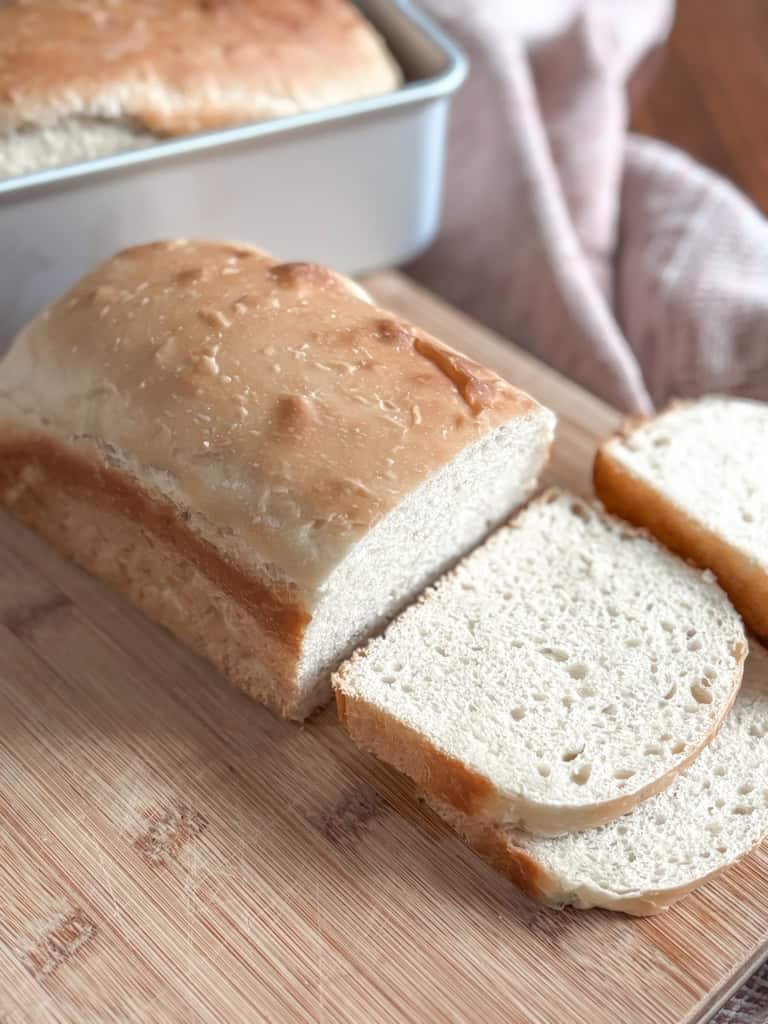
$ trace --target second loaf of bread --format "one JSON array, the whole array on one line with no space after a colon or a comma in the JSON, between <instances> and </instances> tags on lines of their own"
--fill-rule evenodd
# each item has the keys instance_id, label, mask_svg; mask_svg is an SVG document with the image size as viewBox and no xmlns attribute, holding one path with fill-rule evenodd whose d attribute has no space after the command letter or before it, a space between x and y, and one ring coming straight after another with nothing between
<instances>
[{"instance_id":1,"label":"second loaf of bread","mask_svg":"<svg viewBox=\"0 0 768 1024\"><path fill-rule=\"evenodd\" d=\"M215 243L166 242L129 249L93 272L22 330L0 370L0 501L86 568L113 584L254 696L286 715L301 718L330 696L329 669L531 493L552 441L554 415L498 376L371 304L353 283L317 265L279 262L250 247Z\"/></svg>"},{"instance_id":2,"label":"second loaf of bread","mask_svg":"<svg viewBox=\"0 0 768 1024\"><path fill-rule=\"evenodd\" d=\"M122 0L118 3L89 0L66 4L56 0L10 0L0 4L0 179L146 145L159 138L280 117L388 92L400 85L401 73L378 33L349 0L242 0L236 3L202 3L189 0Z\"/></svg>"}]
</instances>

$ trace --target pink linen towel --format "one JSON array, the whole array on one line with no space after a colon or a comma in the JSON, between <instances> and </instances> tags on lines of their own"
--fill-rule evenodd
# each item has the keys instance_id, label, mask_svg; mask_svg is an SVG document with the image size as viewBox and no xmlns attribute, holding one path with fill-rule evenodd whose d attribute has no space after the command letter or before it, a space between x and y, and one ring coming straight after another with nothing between
<instances>
[{"instance_id":1,"label":"pink linen towel","mask_svg":"<svg viewBox=\"0 0 768 1024\"><path fill-rule=\"evenodd\" d=\"M670 146L627 133L626 81L643 54L667 34L673 13L672 0L537 0L533 3L504 0L425 0L424 5L463 46L473 64L468 81L456 100L451 128L443 229L435 245L409 268L424 284L616 406L641 413L674 397L718 391L768 398L768 222L737 189Z\"/></svg>"}]
</instances>

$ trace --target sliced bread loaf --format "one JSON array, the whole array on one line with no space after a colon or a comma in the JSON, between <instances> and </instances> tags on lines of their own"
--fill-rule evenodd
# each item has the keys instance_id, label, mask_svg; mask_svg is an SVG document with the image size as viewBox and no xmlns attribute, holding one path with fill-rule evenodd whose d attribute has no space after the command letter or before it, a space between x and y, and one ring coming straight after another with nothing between
<instances>
[{"instance_id":1,"label":"sliced bread loaf","mask_svg":"<svg viewBox=\"0 0 768 1024\"><path fill-rule=\"evenodd\" d=\"M537 838L512 829L494 828L443 805L434 808L480 853L533 897L550 904L605 908L637 915L650 915L663 910L750 852L768 833L768 654L753 642L739 695L719 734L694 763L664 791L638 806L630 813L602 827L557 838Z\"/></svg>"},{"instance_id":2,"label":"sliced bread loaf","mask_svg":"<svg viewBox=\"0 0 768 1024\"><path fill-rule=\"evenodd\" d=\"M595 490L608 509L649 530L672 549L701 566L712 569L749 626L763 636L768 635L768 404L722 397L711 397L692 403L678 403L647 422L628 424L619 436L610 439L599 449L594 468Z\"/></svg>"},{"instance_id":3,"label":"sliced bread loaf","mask_svg":"<svg viewBox=\"0 0 768 1024\"><path fill-rule=\"evenodd\" d=\"M339 714L357 743L409 775L428 794L481 821L519 825L536 834L553 835L594 826L617 817L662 788L712 739L738 690L747 641L739 617L711 575L693 569L641 533L567 493L550 491L536 500L406 610L387 630L344 664L334 678Z\"/></svg>"}]
</instances>

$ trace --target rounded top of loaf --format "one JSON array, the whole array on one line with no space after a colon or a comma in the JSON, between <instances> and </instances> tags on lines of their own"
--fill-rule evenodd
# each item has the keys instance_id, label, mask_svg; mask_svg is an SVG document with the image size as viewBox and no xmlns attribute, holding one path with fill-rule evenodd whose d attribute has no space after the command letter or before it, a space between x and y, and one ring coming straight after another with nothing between
<instances>
[{"instance_id":1,"label":"rounded top of loaf","mask_svg":"<svg viewBox=\"0 0 768 1024\"><path fill-rule=\"evenodd\" d=\"M158 135L174 135L286 115L392 91L400 83L400 72L377 32L347 0L147 0L27 0L0 4L0 132L47 125L68 117L127 119L140 128Z\"/></svg>"},{"instance_id":2,"label":"rounded top of loaf","mask_svg":"<svg viewBox=\"0 0 768 1024\"><path fill-rule=\"evenodd\" d=\"M312 586L323 580L352 544L428 477L495 427L523 415L551 416L534 401L493 373L370 303L356 284L314 263L282 263L249 246L173 240L128 249L101 265L22 330L1 370L5 428L56 436L89 449L199 516L213 529L231 536L251 563L264 561L299 584Z\"/></svg>"}]
</instances>

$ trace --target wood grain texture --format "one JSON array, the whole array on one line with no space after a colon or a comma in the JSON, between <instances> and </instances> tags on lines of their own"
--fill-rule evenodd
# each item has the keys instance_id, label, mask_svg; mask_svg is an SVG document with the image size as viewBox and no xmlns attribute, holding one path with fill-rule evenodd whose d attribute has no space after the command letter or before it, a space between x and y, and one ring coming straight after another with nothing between
<instances>
[{"instance_id":1,"label":"wood grain texture","mask_svg":"<svg viewBox=\"0 0 768 1024\"><path fill-rule=\"evenodd\" d=\"M448 1022L680 1024L699 1020L766 946L768 858L764 849L665 916L640 922L602 912L551 911L533 904L471 854L415 799L408 782L354 749L329 708L301 727L280 721L219 680L214 672L111 592L57 556L27 530L3 516L0 525L0 1016L3 1024L170 1022ZM499 370L555 408L562 418L550 478L584 492L596 439L616 426L615 412L395 275L378 275L368 283L376 298Z\"/></svg>"},{"instance_id":2,"label":"wood grain texture","mask_svg":"<svg viewBox=\"0 0 768 1024\"><path fill-rule=\"evenodd\" d=\"M765 111L768 104L768 6L764 0L677 0L677 13L671 35L662 48L641 69L634 84L632 129L673 143L736 183L763 211L768 214L768 134Z\"/></svg>"}]
</instances>

